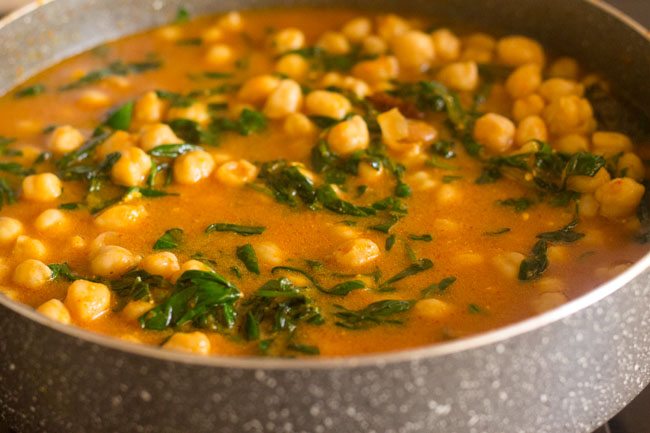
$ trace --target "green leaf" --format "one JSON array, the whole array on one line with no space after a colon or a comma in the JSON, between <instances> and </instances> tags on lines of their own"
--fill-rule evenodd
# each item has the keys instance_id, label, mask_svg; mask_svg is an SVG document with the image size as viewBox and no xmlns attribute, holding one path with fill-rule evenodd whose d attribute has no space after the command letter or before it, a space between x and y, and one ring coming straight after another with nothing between
<instances>
[{"instance_id":1,"label":"green leaf","mask_svg":"<svg viewBox=\"0 0 650 433\"><path fill-rule=\"evenodd\" d=\"M167 122L176 135L187 143L198 144L217 145L219 136L213 131L204 129L196 122L192 120L183 118L177 118Z\"/></svg>"},{"instance_id":2,"label":"green leaf","mask_svg":"<svg viewBox=\"0 0 650 433\"><path fill-rule=\"evenodd\" d=\"M174 249L178 247L182 240L183 230L179 228L172 228L168 230L154 243L153 248L155 250L169 250Z\"/></svg>"},{"instance_id":3,"label":"green leaf","mask_svg":"<svg viewBox=\"0 0 650 433\"><path fill-rule=\"evenodd\" d=\"M68 263L62 263L60 264L50 264L47 266L51 269L52 273L51 279L56 280L60 278L64 278L69 281L74 281L82 278L74 273L69 266Z\"/></svg>"},{"instance_id":4,"label":"green leaf","mask_svg":"<svg viewBox=\"0 0 650 433\"><path fill-rule=\"evenodd\" d=\"M382 286L385 287L390 285L405 278L412 276L425 271L433 267L433 263L431 260L424 258L418 260L390 278L383 283Z\"/></svg>"},{"instance_id":5,"label":"green leaf","mask_svg":"<svg viewBox=\"0 0 650 433\"><path fill-rule=\"evenodd\" d=\"M111 280L109 284L111 289L120 299L117 310L123 308L129 301L133 300L152 301L153 299L152 290L163 290L167 292L173 288L173 285L160 275L153 275L141 269L133 269L114 280Z\"/></svg>"},{"instance_id":6,"label":"green leaf","mask_svg":"<svg viewBox=\"0 0 650 433\"><path fill-rule=\"evenodd\" d=\"M327 291L328 294L338 296L344 296L351 292L355 290L362 289L366 287L364 282L359 280L352 280L337 284Z\"/></svg>"},{"instance_id":7,"label":"green leaf","mask_svg":"<svg viewBox=\"0 0 650 433\"><path fill-rule=\"evenodd\" d=\"M511 228L505 227L503 228L497 229L493 231L487 231L483 233L484 235L491 236L496 236L501 235L507 233L511 231Z\"/></svg>"},{"instance_id":8,"label":"green leaf","mask_svg":"<svg viewBox=\"0 0 650 433\"><path fill-rule=\"evenodd\" d=\"M423 234L419 235L415 234L409 234L408 237L410 240L419 241L430 242L433 240L433 236L430 234Z\"/></svg>"},{"instance_id":9,"label":"green leaf","mask_svg":"<svg viewBox=\"0 0 650 433\"><path fill-rule=\"evenodd\" d=\"M115 130L120 130L127 131L131 125L133 109L134 105L133 101L130 101L120 107L110 114L106 121L106 125L110 127Z\"/></svg>"},{"instance_id":10,"label":"green leaf","mask_svg":"<svg viewBox=\"0 0 650 433\"><path fill-rule=\"evenodd\" d=\"M519 198L511 198L503 200L498 200L497 203L502 206L507 207L511 207L515 212L519 213L524 211L534 204L534 202L532 199L525 197Z\"/></svg>"},{"instance_id":11,"label":"green leaf","mask_svg":"<svg viewBox=\"0 0 650 433\"><path fill-rule=\"evenodd\" d=\"M173 19L173 24L183 24L189 21L191 17L189 11L184 7L182 6L177 9L177 11L174 21Z\"/></svg>"},{"instance_id":12,"label":"green leaf","mask_svg":"<svg viewBox=\"0 0 650 433\"><path fill-rule=\"evenodd\" d=\"M182 144L166 144L157 146L150 150L149 154L156 157L175 158L185 153L197 150L202 150L203 148L199 146L191 144L184 143Z\"/></svg>"},{"instance_id":13,"label":"green leaf","mask_svg":"<svg viewBox=\"0 0 650 433\"><path fill-rule=\"evenodd\" d=\"M262 226L248 226L226 223L215 223L210 225L204 230L207 234L215 232L232 232L242 236L246 236L257 235L262 234L266 228Z\"/></svg>"},{"instance_id":14,"label":"green leaf","mask_svg":"<svg viewBox=\"0 0 650 433\"><path fill-rule=\"evenodd\" d=\"M337 296L344 296L352 291L365 288L365 283L359 280L352 280L341 283L338 284L329 289L325 288L317 281L315 277L310 274L306 271L298 268L286 266L277 266L271 269L271 273L275 273L281 271L286 271L300 274L309 280L312 285L320 292L328 295Z\"/></svg>"},{"instance_id":15,"label":"green leaf","mask_svg":"<svg viewBox=\"0 0 650 433\"><path fill-rule=\"evenodd\" d=\"M6 179L0 177L0 209L6 204L12 204L16 202L16 194L10 186Z\"/></svg>"},{"instance_id":16,"label":"green leaf","mask_svg":"<svg viewBox=\"0 0 650 433\"><path fill-rule=\"evenodd\" d=\"M293 351L302 353L308 355L319 355L320 351L318 347L317 346L309 345L294 343L290 343L287 345L287 349Z\"/></svg>"},{"instance_id":17,"label":"green leaf","mask_svg":"<svg viewBox=\"0 0 650 433\"><path fill-rule=\"evenodd\" d=\"M236 254L238 259L242 261L245 266L249 271L258 275L260 274L259 266L257 257L254 249L251 244L245 244L245 245L237 247Z\"/></svg>"},{"instance_id":18,"label":"green leaf","mask_svg":"<svg viewBox=\"0 0 650 433\"><path fill-rule=\"evenodd\" d=\"M385 247L386 251L390 251L394 245L396 241L396 238L394 234L390 234L392 235L388 236L385 242Z\"/></svg>"},{"instance_id":19,"label":"green leaf","mask_svg":"<svg viewBox=\"0 0 650 433\"><path fill-rule=\"evenodd\" d=\"M547 247L548 245L546 240L539 240L533 247L531 253L520 264L518 275L519 280L526 281L534 280L540 278L542 274L548 267Z\"/></svg>"},{"instance_id":20,"label":"green leaf","mask_svg":"<svg viewBox=\"0 0 650 433\"><path fill-rule=\"evenodd\" d=\"M255 110L244 108L241 112L237 121L233 121L225 118L218 119L214 119L211 128L214 130L237 131L241 136L246 136L264 131L267 127L267 120L263 113Z\"/></svg>"},{"instance_id":21,"label":"green leaf","mask_svg":"<svg viewBox=\"0 0 650 433\"><path fill-rule=\"evenodd\" d=\"M35 170L28 168L26 168L21 165L17 163L11 162L0 162L0 171L12 174L19 176L27 176L33 174Z\"/></svg>"},{"instance_id":22,"label":"green leaf","mask_svg":"<svg viewBox=\"0 0 650 433\"><path fill-rule=\"evenodd\" d=\"M334 323L338 326L353 330L364 329L383 324L402 324L403 320L393 317L411 309L415 302L414 301L392 300L383 300L371 304L360 310L350 310L339 305L335 306L339 311L334 314L338 321Z\"/></svg>"},{"instance_id":23,"label":"green leaf","mask_svg":"<svg viewBox=\"0 0 650 433\"><path fill-rule=\"evenodd\" d=\"M574 219L568 224L564 227L556 231L546 232L538 234L536 238L551 242L556 242L571 243L576 241L584 237L586 234L575 232L575 228L578 224L578 220Z\"/></svg>"},{"instance_id":24,"label":"green leaf","mask_svg":"<svg viewBox=\"0 0 650 433\"><path fill-rule=\"evenodd\" d=\"M20 89L14 93L14 97L19 99L22 98L38 96L46 91L46 87L42 84L38 83L31 86L25 87Z\"/></svg>"},{"instance_id":25,"label":"green leaf","mask_svg":"<svg viewBox=\"0 0 650 433\"><path fill-rule=\"evenodd\" d=\"M439 283L434 283L428 286L421 291L421 298L428 298L435 295L439 295L445 293L450 286L456 282L456 277L451 276L443 279Z\"/></svg>"},{"instance_id":26,"label":"green leaf","mask_svg":"<svg viewBox=\"0 0 650 433\"><path fill-rule=\"evenodd\" d=\"M346 215L364 217L372 215L376 213L372 208L357 206L349 202L340 199L331 185L322 185L316 192L318 201L327 209L333 212Z\"/></svg>"},{"instance_id":27,"label":"green leaf","mask_svg":"<svg viewBox=\"0 0 650 433\"><path fill-rule=\"evenodd\" d=\"M244 335L247 341L252 341L260 339L260 326L259 322L250 311L245 315L244 330Z\"/></svg>"},{"instance_id":28,"label":"green leaf","mask_svg":"<svg viewBox=\"0 0 650 433\"><path fill-rule=\"evenodd\" d=\"M58 90L65 91L76 89L91 84L95 83L109 76L126 76L132 74L138 74L153 70L159 69L162 65L162 62L156 60L147 61L130 63L124 63L120 61L114 62L105 68L92 71L86 74L77 80L61 87Z\"/></svg>"}]
</instances>

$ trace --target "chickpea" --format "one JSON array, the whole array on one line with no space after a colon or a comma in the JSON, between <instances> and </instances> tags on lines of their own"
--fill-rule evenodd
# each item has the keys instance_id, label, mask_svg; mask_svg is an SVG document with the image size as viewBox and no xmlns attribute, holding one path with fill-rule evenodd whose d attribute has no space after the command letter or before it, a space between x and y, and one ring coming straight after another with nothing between
<instances>
[{"instance_id":1,"label":"chickpea","mask_svg":"<svg viewBox=\"0 0 650 433\"><path fill-rule=\"evenodd\" d=\"M517 127L515 137L515 142L519 147L530 141L534 140L547 141L547 129L543 120L538 116L529 116L521 121Z\"/></svg>"},{"instance_id":2,"label":"chickpea","mask_svg":"<svg viewBox=\"0 0 650 433\"><path fill-rule=\"evenodd\" d=\"M196 102L186 107L172 107L167 111L167 120L180 119L178 118L191 120L201 125L207 124L211 119L207 105L202 102Z\"/></svg>"},{"instance_id":3,"label":"chickpea","mask_svg":"<svg viewBox=\"0 0 650 433\"><path fill-rule=\"evenodd\" d=\"M35 259L27 259L16 266L13 275L13 282L22 287L29 289L36 289L42 286L52 278L52 271L47 265L40 261Z\"/></svg>"},{"instance_id":4,"label":"chickpea","mask_svg":"<svg viewBox=\"0 0 650 433\"><path fill-rule=\"evenodd\" d=\"M120 246L108 245L100 248L94 255L91 260L91 269L94 275L110 278L114 278L123 274L135 266L139 259L128 250Z\"/></svg>"},{"instance_id":5,"label":"chickpea","mask_svg":"<svg viewBox=\"0 0 650 433\"><path fill-rule=\"evenodd\" d=\"M363 39L362 44L362 52L367 55L378 56L384 54L387 50L387 44L383 39L378 36L370 35Z\"/></svg>"},{"instance_id":6,"label":"chickpea","mask_svg":"<svg viewBox=\"0 0 650 433\"><path fill-rule=\"evenodd\" d=\"M598 215L599 207L600 205L593 194L584 194L580 197L579 204L579 208L580 216L583 217L592 218Z\"/></svg>"},{"instance_id":7,"label":"chickpea","mask_svg":"<svg viewBox=\"0 0 650 433\"><path fill-rule=\"evenodd\" d=\"M453 307L449 304L440 300L431 298L429 299L424 299L417 301L413 308L413 312L418 316L433 321L441 321L448 317L453 311Z\"/></svg>"},{"instance_id":8,"label":"chickpea","mask_svg":"<svg viewBox=\"0 0 650 433\"><path fill-rule=\"evenodd\" d=\"M36 311L45 316L57 322L65 324L71 324L71 317L69 312L65 306L60 300L56 299L51 299L38 307Z\"/></svg>"},{"instance_id":9,"label":"chickpea","mask_svg":"<svg viewBox=\"0 0 650 433\"><path fill-rule=\"evenodd\" d=\"M285 52L302 48L305 43L305 37L302 31L295 28L288 28L282 30L275 34L272 41L272 45L276 54L281 54Z\"/></svg>"},{"instance_id":10,"label":"chickpea","mask_svg":"<svg viewBox=\"0 0 650 433\"><path fill-rule=\"evenodd\" d=\"M375 261L380 256L380 250L376 243L369 239L359 238L347 241L334 251L333 256L334 260L340 265L347 268L356 268L365 266Z\"/></svg>"},{"instance_id":11,"label":"chickpea","mask_svg":"<svg viewBox=\"0 0 650 433\"><path fill-rule=\"evenodd\" d=\"M494 153L502 153L507 151L512 147L515 134L515 126L510 120L503 116L493 113L489 113L480 117L476 122L473 134L475 139L486 147L490 151Z\"/></svg>"},{"instance_id":12,"label":"chickpea","mask_svg":"<svg viewBox=\"0 0 650 433\"><path fill-rule=\"evenodd\" d=\"M589 139L579 134L568 134L557 139L553 144L554 148L558 151L564 153L571 154L581 152L587 152L589 149Z\"/></svg>"},{"instance_id":13,"label":"chickpea","mask_svg":"<svg viewBox=\"0 0 650 433\"><path fill-rule=\"evenodd\" d=\"M28 176L23 179L22 186L24 198L29 201L44 202L52 201L58 198L62 193L62 182L54 173L43 173Z\"/></svg>"},{"instance_id":14,"label":"chickpea","mask_svg":"<svg viewBox=\"0 0 650 433\"><path fill-rule=\"evenodd\" d=\"M68 219L64 212L58 209L47 209L38 215L34 222L34 226L38 231L43 232L51 233L62 230L68 223Z\"/></svg>"},{"instance_id":15,"label":"chickpea","mask_svg":"<svg viewBox=\"0 0 650 433\"><path fill-rule=\"evenodd\" d=\"M179 270L174 274L172 276L172 281L175 281L187 271L192 270L196 270L206 272L214 272L214 270L204 263L198 260L191 259L185 262L181 265Z\"/></svg>"},{"instance_id":16,"label":"chickpea","mask_svg":"<svg viewBox=\"0 0 650 433\"><path fill-rule=\"evenodd\" d=\"M332 128L328 135L328 142L332 150L337 153L345 155L360 150L367 149L369 142L369 132L365 121L361 116L355 115L350 119L339 123Z\"/></svg>"},{"instance_id":17,"label":"chickpea","mask_svg":"<svg viewBox=\"0 0 650 433\"><path fill-rule=\"evenodd\" d=\"M336 119L342 119L351 109L351 105L348 99L339 93L321 90L316 90L309 93L305 99L305 108L308 114L328 117Z\"/></svg>"},{"instance_id":18,"label":"chickpea","mask_svg":"<svg viewBox=\"0 0 650 433\"><path fill-rule=\"evenodd\" d=\"M298 54L289 54L282 57L276 62L275 71L279 73L287 76L295 80L301 80L306 76L309 70L309 65L306 59L302 56Z\"/></svg>"},{"instance_id":19,"label":"chickpea","mask_svg":"<svg viewBox=\"0 0 650 433\"><path fill-rule=\"evenodd\" d=\"M625 218L634 215L643 196L645 191L645 187L632 179L626 177L614 179L600 186L595 192L595 198L600 204L600 214L606 218L613 219Z\"/></svg>"},{"instance_id":20,"label":"chickpea","mask_svg":"<svg viewBox=\"0 0 650 433\"><path fill-rule=\"evenodd\" d=\"M235 11L231 11L218 19L217 25L222 29L228 32L233 33L240 32L243 28L244 24L240 13Z\"/></svg>"},{"instance_id":21,"label":"chickpea","mask_svg":"<svg viewBox=\"0 0 650 433\"><path fill-rule=\"evenodd\" d=\"M542 313L553 309L567 302L567 297L563 293L555 292L545 292L547 293L542 293L536 298L531 301L532 306L534 310L538 313Z\"/></svg>"},{"instance_id":22,"label":"chickpea","mask_svg":"<svg viewBox=\"0 0 650 433\"><path fill-rule=\"evenodd\" d=\"M431 63L435 58L435 48L433 40L428 34L418 31L412 30L398 35L391 39L391 48L400 65L406 69L421 71L428 69Z\"/></svg>"},{"instance_id":23,"label":"chickpea","mask_svg":"<svg viewBox=\"0 0 650 433\"><path fill-rule=\"evenodd\" d=\"M490 35L485 33L477 32L469 35L463 38L463 43L464 47L468 48L479 49L489 51L494 51L497 45L497 41Z\"/></svg>"},{"instance_id":24,"label":"chickpea","mask_svg":"<svg viewBox=\"0 0 650 433\"><path fill-rule=\"evenodd\" d=\"M493 257L492 262L498 271L505 277L509 279L518 279L519 269L521 263L525 257L523 254L516 252L505 252Z\"/></svg>"},{"instance_id":25,"label":"chickpea","mask_svg":"<svg viewBox=\"0 0 650 433\"><path fill-rule=\"evenodd\" d=\"M593 118L593 111L590 104L587 100L574 95L571 95L558 98L550 103L544 110L542 115L546 123L550 133L554 135L564 135L572 133L579 133L583 134L591 132L595 127L595 121Z\"/></svg>"},{"instance_id":26,"label":"chickpea","mask_svg":"<svg viewBox=\"0 0 650 433\"><path fill-rule=\"evenodd\" d=\"M212 67L219 68L226 68L232 66L235 60L235 53L232 48L228 45L223 43L217 43L210 46L206 52L204 59L205 63Z\"/></svg>"},{"instance_id":27,"label":"chickpea","mask_svg":"<svg viewBox=\"0 0 650 433\"><path fill-rule=\"evenodd\" d=\"M96 217L94 222L100 229L107 230L122 231L136 227L147 215L146 209L141 205L138 206L125 204L119 204L111 207L105 210Z\"/></svg>"},{"instance_id":28,"label":"chickpea","mask_svg":"<svg viewBox=\"0 0 650 433\"><path fill-rule=\"evenodd\" d=\"M290 79L286 79L281 81L277 88L269 95L263 110L265 115L272 119L278 119L283 118L292 113L299 111L302 105L302 90L300 86L296 81Z\"/></svg>"},{"instance_id":29,"label":"chickpea","mask_svg":"<svg viewBox=\"0 0 650 433\"><path fill-rule=\"evenodd\" d=\"M547 71L547 76L554 78L562 78L570 80L577 80L580 73L580 69L578 63L575 59L568 57L560 57L552 63L549 67Z\"/></svg>"},{"instance_id":30,"label":"chickpea","mask_svg":"<svg viewBox=\"0 0 650 433\"><path fill-rule=\"evenodd\" d=\"M268 266L275 266L281 264L284 260L284 254L278 245L274 243L269 241L261 242L254 245L254 248L259 261L259 262Z\"/></svg>"},{"instance_id":31,"label":"chickpea","mask_svg":"<svg viewBox=\"0 0 650 433\"><path fill-rule=\"evenodd\" d=\"M459 38L447 28L441 28L431 33L431 37L435 48L436 58L444 62L453 61L459 58L461 44Z\"/></svg>"},{"instance_id":32,"label":"chickpea","mask_svg":"<svg viewBox=\"0 0 650 433\"><path fill-rule=\"evenodd\" d=\"M466 61L473 61L480 64L489 63L493 61L493 52L489 50L478 48L466 47L461 53L459 60Z\"/></svg>"},{"instance_id":33,"label":"chickpea","mask_svg":"<svg viewBox=\"0 0 650 433\"><path fill-rule=\"evenodd\" d=\"M574 81L561 78L552 78L543 82L539 88L538 93L549 102L551 102L565 96L570 96L572 95L582 97L584 93L584 86Z\"/></svg>"},{"instance_id":34,"label":"chickpea","mask_svg":"<svg viewBox=\"0 0 650 433\"><path fill-rule=\"evenodd\" d=\"M530 63L535 63L541 65L545 64L545 56L542 46L535 40L522 36L508 36L499 40L496 47L497 54L500 60L507 65L518 66Z\"/></svg>"},{"instance_id":35,"label":"chickpea","mask_svg":"<svg viewBox=\"0 0 650 433\"><path fill-rule=\"evenodd\" d=\"M73 318L81 322L93 321L101 316L109 310L111 301L111 295L110 291L106 285L85 280L75 280L68 288L66 297L64 303Z\"/></svg>"},{"instance_id":36,"label":"chickpea","mask_svg":"<svg viewBox=\"0 0 650 433\"><path fill-rule=\"evenodd\" d=\"M539 115L542 113L545 106L545 102L542 97L537 94L532 94L522 98L518 99L514 101L513 107L512 111L513 117L516 121L520 121L529 116L535 115Z\"/></svg>"},{"instance_id":37,"label":"chickpea","mask_svg":"<svg viewBox=\"0 0 650 433\"><path fill-rule=\"evenodd\" d=\"M408 140L414 142L419 142L425 144L432 143L436 139L438 135L438 131L430 124L426 122L417 120L407 119L408 127Z\"/></svg>"},{"instance_id":38,"label":"chickpea","mask_svg":"<svg viewBox=\"0 0 650 433\"><path fill-rule=\"evenodd\" d=\"M356 64L352 70L352 75L372 85L381 84L396 78L399 72L399 65L397 59L392 56L381 56L375 59L363 61Z\"/></svg>"},{"instance_id":39,"label":"chickpea","mask_svg":"<svg viewBox=\"0 0 650 433\"><path fill-rule=\"evenodd\" d=\"M478 253L469 251L471 252L466 252L460 253L454 256L454 263L455 263L461 266L468 267L478 266L482 265L485 261L484 256Z\"/></svg>"},{"instance_id":40,"label":"chickpea","mask_svg":"<svg viewBox=\"0 0 650 433\"><path fill-rule=\"evenodd\" d=\"M213 158L209 153L202 150L195 150L186 153L176 158L173 167L174 180L179 183L185 185L194 184L209 176L214 169L215 164Z\"/></svg>"},{"instance_id":41,"label":"chickpea","mask_svg":"<svg viewBox=\"0 0 650 433\"><path fill-rule=\"evenodd\" d=\"M158 146L166 144L178 144L183 142L173 131L167 124L157 123L156 124L146 125L140 130L139 137L139 145L146 153ZM128 147L124 148L128 150Z\"/></svg>"},{"instance_id":42,"label":"chickpea","mask_svg":"<svg viewBox=\"0 0 650 433\"><path fill-rule=\"evenodd\" d=\"M167 25L156 30L155 35L163 40L168 41L175 41L179 39L183 36L183 30L179 26L175 25Z\"/></svg>"},{"instance_id":43,"label":"chickpea","mask_svg":"<svg viewBox=\"0 0 650 433\"><path fill-rule=\"evenodd\" d=\"M448 206L453 205L459 203L462 199L462 192L457 186L448 184L443 184L437 189L435 197L436 202L441 206Z\"/></svg>"},{"instance_id":44,"label":"chickpea","mask_svg":"<svg viewBox=\"0 0 650 433\"><path fill-rule=\"evenodd\" d=\"M205 43L211 44L217 42L219 42L223 40L225 36L225 32L222 28L217 25L209 26L205 31L202 32L201 36L201 40Z\"/></svg>"},{"instance_id":45,"label":"chickpea","mask_svg":"<svg viewBox=\"0 0 650 433\"><path fill-rule=\"evenodd\" d=\"M438 186L439 182L432 177L431 174L425 171L418 171L409 175L408 174L407 182L414 190L419 191L425 191L434 189Z\"/></svg>"},{"instance_id":46,"label":"chickpea","mask_svg":"<svg viewBox=\"0 0 650 433\"><path fill-rule=\"evenodd\" d=\"M476 63L472 61L465 62L461 62L451 63L445 66L438 72L437 77L438 80L448 87L455 90L462 91L472 91L477 87L479 79L478 67Z\"/></svg>"},{"instance_id":47,"label":"chickpea","mask_svg":"<svg viewBox=\"0 0 650 433\"><path fill-rule=\"evenodd\" d=\"M281 80L277 77L270 75L260 75L249 79L245 82L240 89L237 96L242 101L254 104L261 103L267 99L279 86ZM290 55L282 57L281 61L285 58L292 56Z\"/></svg>"},{"instance_id":48,"label":"chickpea","mask_svg":"<svg viewBox=\"0 0 650 433\"><path fill-rule=\"evenodd\" d=\"M155 307L152 303L145 301L138 300L136 301L132 301L127 304L120 313L124 317L130 321L137 322L139 319L141 317Z\"/></svg>"},{"instance_id":49,"label":"chickpea","mask_svg":"<svg viewBox=\"0 0 650 433\"><path fill-rule=\"evenodd\" d=\"M34 259L43 259L47 253L47 248L41 241L21 234L16 240L13 252L14 257L19 260Z\"/></svg>"},{"instance_id":50,"label":"chickpea","mask_svg":"<svg viewBox=\"0 0 650 433\"><path fill-rule=\"evenodd\" d=\"M173 274L180 270L178 259L172 252L165 251L148 255L141 261L140 266L147 272L154 275L159 275L165 278L171 278Z\"/></svg>"},{"instance_id":51,"label":"chickpea","mask_svg":"<svg viewBox=\"0 0 650 433\"><path fill-rule=\"evenodd\" d=\"M607 170L603 167L593 176L569 176L567 180L567 188L573 191L584 193L592 193L602 185L607 184L610 180L610 176Z\"/></svg>"},{"instance_id":52,"label":"chickpea","mask_svg":"<svg viewBox=\"0 0 650 433\"><path fill-rule=\"evenodd\" d=\"M592 135L593 152L607 157L622 152L629 152L633 151L633 145L629 137L624 134L613 132L598 131Z\"/></svg>"},{"instance_id":53,"label":"chickpea","mask_svg":"<svg viewBox=\"0 0 650 433\"><path fill-rule=\"evenodd\" d=\"M83 91L77 100L78 105L90 109L104 108L109 106L112 104L112 100L110 96L105 92L101 90L93 89L89 89Z\"/></svg>"},{"instance_id":54,"label":"chickpea","mask_svg":"<svg viewBox=\"0 0 650 433\"><path fill-rule=\"evenodd\" d=\"M7 245L13 243L16 239L23 231L23 224L18 220L10 217L0 216L0 245Z\"/></svg>"},{"instance_id":55,"label":"chickpea","mask_svg":"<svg viewBox=\"0 0 650 433\"><path fill-rule=\"evenodd\" d=\"M628 177L635 180L639 182L643 181L645 177L645 167L642 160L635 154L630 152L624 154L618 159L617 168L617 172L623 177Z\"/></svg>"},{"instance_id":56,"label":"chickpea","mask_svg":"<svg viewBox=\"0 0 650 433\"><path fill-rule=\"evenodd\" d=\"M200 332L194 332L190 333L176 333L161 346L165 349L174 351L185 352L202 355L207 355L210 353L211 347L210 341L206 335Z\"/></svg>"},{"instance_id":57,"label":"chickpea","mask_svg":"<svg viewBox=\"0 0 650 433\"><path fill-rule=\"evenodd\" d=\"M215 172L217 180L223 184L232 187L240 187L251 182L256 178L259 171L255 165L244 159L236 161L230 161L221 165Z\"/></svg>"},{"instance_id":58,"label":"chickpea","mask_svg":"<svg viewBox=\"0 0 650 433\"><path fill-rule=\"evenodd\" d=\"M350 50L350 45L348 40L342 33L330 31L327 31L321 35L316 44L316 46L332 54L336 54L340 55L348 53Z\"/></svg>"},{"instance_id":59,"label":"chickpea","mask_svg":"<svg viewBox=\"0 0 650 433\"><path fill-rule=\"evenodd\" d=\"M111 175L113 182L120 185L129 186L135 186L143 184L151 168L152 163L150 157L141 149L137 147L131 147L121 152L121 156L111 169Z\"/></svg>"},{"instance_id":60,"label":"chickpea","mask_svg":"<svg viewBox=\"0 0 650 433\"><path fill-rule=\"evenodd\" d=\"M80 147L85 140L83 134L75 128L69 125L57 127L52 133L49 142L49 148L53 153L62 154L70 152Z\"/></svg>"},{"instance_id":61,"label":"chickpea","mask_svg":"<svg viewBox=\"0 0 650 433\"><path fill-rule=\"evenodd\" d=\"M381 164L378 168L372 166L366 162L361 162L358 166L358 176L361 181L367 184L372 184L376 183L382 179L385 170Z\"/></svg>"},{"instance_id":62,"label":"chickpea","mask_svg":"<svg viewBox=\"0 0 650 433\"><path fill-rule=\"evenodd\" d=\"M413 143L406 141L409 136L409 127L407 119L403 116L397 108L394 108L377 116L377 122L378 122L382 132L382 140L388 147L394 150L401 151L407 150L413 146Z\"/></svg>"},{"instance_id":63,"label":"chickpea","mask_svg":"<svg viewBox=\"0 0 650 433\"><path fill-rule=\"evenodd\" d=\"M356 43L361 42L365 38L371 34L372 28L372 24L369 18L363 17L357 17L345 23L342 29L341 28L341 33L349 40Z\"/></svg>"},{"instance_id":64,"label":"chickpea","mask_svg":"<svg viewBox=\"0 0 650 433\"><path fill-rule=\"evenodd\" d=\"M133 118L136 122L145 123L156 123L161 121L163 113L164 104L158 96L155 91L149 91L136 100L133 111Z\"/></svg>"},{"instance_id":65,"label":"chickpea","mask_svg":"<svg viewBox=\"0 0 650 433\"><path fill-rule=\"evenodd\" d=\"M519 67L510 74L506 82L506 88L508 92L513 99L520 99L534 93L538 88L542 82L541 68L539 64L531 63Z\"/></svg>"},{"instance_id":66,"label":"chickpea","mask_svg":"<svg viewBox=\"0 0 650 433\"><path fill-rule=\"evenodd\" d=\"M407 32L411 27L405 19L394 14L386 14L388 15L383 15L376 18L376 26L377 34L386 41L390 41L397 36Z\"/></svg>"},{"instance_id":67,"label":"chickpea","mask_svg":"<svg viewBox=\"0 0 650 433\"><path fill-rule=\"evenodd\" d=\"M313 135L315 131L315 127L311 120L305 115L301 113L292 113L287 115L284 121L283 128L284 131L288 136L297 138L298 137L308 137Z\"/></svg>"},{"instance_id":68,"label":"chickpea","mask_svg":"<svg viewBox=\"0 0 650 433\"><path fill-rule=\"evenodd\" d=\"M105 159L109 154L122 151L135 145L135 137L125 131L118 130L112 133L110 137L109 137L98 146L95 152L95 158L100 161Z\"/></svg>"}]
</instances>

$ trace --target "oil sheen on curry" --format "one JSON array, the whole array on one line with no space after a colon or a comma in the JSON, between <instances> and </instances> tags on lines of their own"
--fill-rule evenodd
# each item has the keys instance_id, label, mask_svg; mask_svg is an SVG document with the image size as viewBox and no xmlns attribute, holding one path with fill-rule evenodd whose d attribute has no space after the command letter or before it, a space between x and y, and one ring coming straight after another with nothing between
<instances>
[{"instance_id":1,"label":"oil sheen on curry","mask_svg":"<svg viewBox=\"0 0 650 433\"><path fill-rule=\"evenodd\" d=\"M54 66L0 98L1 181L0 239L2 291L53 320L131 341L200 354L298 357L337 356L397 350L456 339L510 324L560 305L620 273L647 251L649 213L647 206L642 135L609 92L609 84L568 57L551 57L537 41L518 35L495 36L451 29L391 14L371 15L345 10L276 10L193 19L184 8L170 25L103 45Z\"/></svg>"}]
</instances>

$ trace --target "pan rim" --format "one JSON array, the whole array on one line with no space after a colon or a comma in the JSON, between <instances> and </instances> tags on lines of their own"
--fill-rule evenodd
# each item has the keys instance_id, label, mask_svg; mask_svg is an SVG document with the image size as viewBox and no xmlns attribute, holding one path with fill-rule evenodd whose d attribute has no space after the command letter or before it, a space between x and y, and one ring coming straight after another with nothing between
<instances>
[{"instance_id":1,"label":"pan rim","mask_svg":"<svg viewBox=\"0 0 650 433\"><path fill-rule=\"evenodd\" d=\"M452 341L390 352L379 352L370 354L308 359L295 359L231 356L200 356L164 350L154 346L130 342L106 335L97 333L72 325L65 325L54 321L38 313L35 309L11 299L0 291L0 305L29 320L71 337L90 343L132 355L164 361L203 367L244 369L249 370L327 370L344 368L371 367L382 367L393 364L437 358L495 345L515 337L527 334L552 324L590 307L621 289L632 280L640 275L650 267L650 251L624 272L561 306L541 314L505 326ZM591 6L602 10L638 33L650 43L650 32L643 26L623 12L601 0L578 0ZM53 2L56 0L36 0L0 19L0 31L9 24L27 15L42 6ZM497 346L496 351L504 349Z\"/></svg>"}]
</instances>

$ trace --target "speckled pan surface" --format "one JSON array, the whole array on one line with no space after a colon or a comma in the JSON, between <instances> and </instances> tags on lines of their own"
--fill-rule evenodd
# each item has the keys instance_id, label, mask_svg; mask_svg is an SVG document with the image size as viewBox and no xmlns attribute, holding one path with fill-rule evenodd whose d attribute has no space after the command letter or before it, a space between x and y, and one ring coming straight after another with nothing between
<instances>
[{"instance_id":1,"label":"speckled pan surface","mask_svg":"<svg viewBox=\"0 0 650 433\"><path fill-rule=\"evenodd\" d=\"M587 433L617 412L650 381L650 272L646 271L650 259L648 255L627 272L588 295L547 314L489 334L419 350L369 357L314 361L195 358L122 343L53 324L0 296L0 415L21 432L228 432L314 432ZM639 106L650 107L650 87L645 80L650 69L650 43L645 35L591 2L576 0L309 1L125 0L55 0L0 24L0 93L42 68L103 41L169 21L181 3L197 14L240 8L298 4L364 6L464 21L488 28L532 35L616 79L621 91L633 95Z\"/></svg>"}]
</instances>

